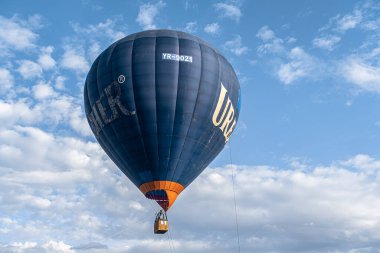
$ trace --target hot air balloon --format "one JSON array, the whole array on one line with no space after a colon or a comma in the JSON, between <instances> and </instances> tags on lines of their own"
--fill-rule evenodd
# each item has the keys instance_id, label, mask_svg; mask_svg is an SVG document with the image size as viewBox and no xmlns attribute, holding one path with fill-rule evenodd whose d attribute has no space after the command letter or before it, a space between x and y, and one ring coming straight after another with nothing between
<instances>
[{"instance_id":1,"label":"hot air balloon","mask_svg":"<svg viewBox=\"0 0 380 253\"><path fill-rule=\"evenodd\" d=\"M236 75L230 63L216 50L203 40L187 33L170 30L149 30L130 35L113 43L96 58L87 76L84 89L84 103L87 120L97 140L106 153L124 174L136 185L147 198L155 200L166 212L173 204L179 194L198 176L223 148L232 134L239 116L240 106L240 86Z\"/></svg>"}]
</instances>

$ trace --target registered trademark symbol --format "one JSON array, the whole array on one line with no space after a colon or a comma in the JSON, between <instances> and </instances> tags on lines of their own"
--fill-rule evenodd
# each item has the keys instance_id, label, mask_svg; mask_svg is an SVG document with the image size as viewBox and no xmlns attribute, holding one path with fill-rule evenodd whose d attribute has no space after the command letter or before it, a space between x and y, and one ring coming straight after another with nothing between
<instances>
[{"instance_id":1,"label":"registered trademark symbol","mask_svg":"<svg viewBox=\"0 0 380 253\"><path fill-rule=\"evenodd\" d=\"M125 82L125 76L123 75L119 75L118 78L118 83L120 83L121 84Z\"/></svg>"}]
</instances>

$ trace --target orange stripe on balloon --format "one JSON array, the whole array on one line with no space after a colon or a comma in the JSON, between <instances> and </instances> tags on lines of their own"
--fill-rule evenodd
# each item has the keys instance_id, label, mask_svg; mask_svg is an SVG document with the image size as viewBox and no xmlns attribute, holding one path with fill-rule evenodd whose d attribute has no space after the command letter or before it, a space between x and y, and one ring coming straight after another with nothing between
<instances>
[{"instance_id":1,"label":"orange stripe on balloon","mask_svg":"<svg viewBox=\"0 0 380 253\"><path fill-rule=\"evenodd\" d=\"M151 191L160 190L162 190L166 192L168 202L167 206L162 206L165 210L166 211L171 207L180 193L184 190L184 186L176 182L170 181L152 181L143 184L139 186L139 188L144 194L145 195Z\"/></svg>"}]
</instances>

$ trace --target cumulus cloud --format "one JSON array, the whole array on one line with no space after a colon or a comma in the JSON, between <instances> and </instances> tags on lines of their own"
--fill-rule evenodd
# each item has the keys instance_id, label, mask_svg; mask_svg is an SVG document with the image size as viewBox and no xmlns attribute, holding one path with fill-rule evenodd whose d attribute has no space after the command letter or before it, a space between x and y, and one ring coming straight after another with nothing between
<instances>
[{"instance_id":1,"label":"cumulus cloud","mask_svg":"<svg viewBox=\"0 0 380 253\"><path fill-rule=\"evenodd\" d=\"M86 118L85 117L83 110L81 106L77 104L77 105L71 108L70 110L71 112L69 118L69 123L70 127L76 131L78 133L79 133L84 136L92 136L92 133Z\"/></svg>"},{"instance_id":2,"label":"cumulus cloud","mask_svg":"<svg viewBox=\"0 0 380 253\"><path fill-rule=\"evenodd\" d=\"M52 57L51 55L54 50L54 47L50 46L46 47L42 47L41 50L41 54L39 55L38 62L42 69L47 70L54 68L56 64L56 62Z\"/></svg>"},{"instance_id":3,"label":"cumulus cloud","mask_svg":"<svg viewBox=\"0 0 380 253\"><path fill-rule=\"evenodd\" d=\"M36 129L15 128L13 135L18 136L12 144L9 138L0 140L20 150L25 158L20 167L34 157L39 161L26 169L8 166L0 180L7 201L1 202L2 214L0 219L2 239L17 233L19 238L25 238L16 243L0 245L0 249L12 248L25 253L29 249L43 249L49 252L57 252L104 249L108 252L157 252L157 244L161 250L169 248L168 242L158 238L151 238L154 209L125 177L119 174L96 144L73 139L53 136ZM235 173L235 189L239 222L240 242L243 252L294 252L296 244L298 252L344 252L361 249L375 250L380 236L380 222L378 214L380 200L378 178L380 174L380 161L366 154L359 154L344 161L333 161L330 165L281 170L267 166L233 166ZM184 252L230 252L236 249L234 206L230 166L206 169L197 180L183 192L169 213L170 227L175 248ZM16 220L12 215L16 210L24 210L25 214L34 217L33 221ZM42 160L32 148L31 136L46 153ZM71 228L72 234L62 233ZM40 238L39 242L33 241L35 237ZM11 185L14 191L7 190Z\"/></svg>"},{"instance_id":4,"label":"cumulus cloud","mask_svg":"<svg viewBox=\"0 0 380 253\"><path fill-rule=\"evenodd\" d=\"M88 49L88 54L91 62L95 61L96 57L100 55L101 51L101 47L99 43L95 41L94 42L93 41Z\"/></svg>"},{"instance_id":5,"label":"cumulus cloud","mask_svg":"<svg viewBox=\"0 0 380 253\"><path fill-rule=\"evenodd\" d=\"M324 49L331 51L335 48L335 46L341 39L340 37L336 36L326 36L324 37L319 37L314 39L313 41L313 45L319 48Z\"/></svg>"},{"instance_id":6,"label":"cumulus cloud","mask_svg":"<svg viewBox=\"0 0 380 253\"><path fill-rule=\"evenodd\" d=\"M204 32L214 35L219 33L220 31L220 25L216 22L208 24L204 27Z\"/></svg>"},{"instance_id":7,"label":"cumulus cloud","mask_svg":"<svg viewBox=\"0 0 380 253\"><path fill-rule=\"evenodd\" d=\"M234 20L234 21L239 22L240 19L242 15L242 13L239 6L231 2L231 3L224 2L221 2L214 4L215 9L220 15L222 17L228 18Z\"/></svg>"},{"instance_id":8,"label":"cumulus cloud","mask_svg":"<svg viewBox=\"0 0 380 253\"><path fill-rule=\"evenodd\" d=\"M40 100L55 96L57 95L53 89L50 85L42 82L41 82L32 87L33 95L36 99Z\"/></svg>"},{"instance_id":9,"label":"cumulus cloud","mask_svg":"<svg viewBox=\"0 0 380 253\"><path fill-rule=\"evenodd\" d=\"M284 41L276 36L273 30L271 30L268 26L264 26L259 29L259 30L256 35L257 38L261 39L263 43L258 46L257 48L257 52L261 55L267 54L268 53L273 54L277 54L284 53L285 49L284 45Z\"/></svg>"},{"instance_id":10,"label":"cumulus cloud","mask_svg":"<svg viewBox=\"0 0 380 253\"><path fill-rule=\"evenodd\" d=\"M30 105L25 101L8 101L0 100L0 120L2 124L0 128L10 126L16 123L23 124L31 124L36 122L41 115L39 111L33 108L30 108Z\"/></svg>"},{"instance_id":11,"label":"cumulus cloud","mask_svg":"<svg viewBox=\"0 0 380 253\"><path fill-rule=\"evenodd\" d=\"M41 76L43 72L42 67L37 63L33 61L27 60L22 60L19 62L19 66L17 70L21 75L23 78L29 80L34 78L41 77Z\"/></svg>"},{"instance_id":12,"label":"cumulus cloud","mask_svg":"<svg viewBox=\"0 0 380 253\"><path fill-rule=\"evenodd\" d=\"M56 89L63 90L65 87L65 81L68 79L64 76L61 75L57 76L57 77L55 81L55 87Z\"/></svg>"},{"instance_id":13,"label":"cumulus cloud","mask_svg":"<svg viewBox=\"0 0 380 253\"><path fill-rule=\"evenodd\" d=\"M339 16L335 17L338 31L344 32L350 29L352 29L358 26L358 25L362 20L362 14L361 10L357 9L356 8L353 12L353 13L342 16L343 17Z\"/></svg>"},{"instance_id":14,"label":"cumulus cloud","mask_svg":"<svg viewBox=\"0 0 380 253\"><path fill-rule=\"evenodd\" d=\"M242 41L242 39L240 35L236 35L233 39L226 42L225 41L224 47L229 51L237 56L239 56L247 52L249 47L243 46Z\"/></svg>"},{"instance_id":15,"label":"cumulus cloud","mask_svg":"<svg viewBox=\"0 0 380 253\"><path fill-rule=\"evenodd\" d=\"M86 120L82 106L82 100L77 98L72 97L67 95L58 94L52 89L54 88L44 85L42 86L35 90L34 89L35 96L39 96L39 99L42 101L34 106L34 110L38 111L44 117L40 119L40 123L49 123L49 126L59 128L69 127L76 132L84 136L90 136L92 133ZM36 90L39 94L35 94ZM50 113L53 111L55 113Z\"/></svg>"},{"instance_id":16,"label":"cumulus cloud","mask_svg":"<svg viewBox=\"0 0 380 253\"><path fill-rule=\"evenodd\" d=\"M74 253L74 251L72 250L70 245L68 245L61 241L55 241L51 240L41 246L48 252L49 252L55 253L53 252L61 253Z\"/></svg>"},{"instance_id":17,"label":"cumulus cloud","mask_svg":"<svg viewBox=\"0 0 380 253\"><path fill-rule=\"evenodd\" d=\"M75 46L69 45L65 45L64 48L64 52L63 56L61 60L61 67L64 68L72 70L79 73L87 73L90 67L88 62L85 56L85 53L83 49L74 47Z\"/></svg>"},{"instance_id":18,"label":"cumulus cloud","mask_svg":"<svg viewBox=\"0 0 380 253\"><path fill-rule=\"evenodd\" d=\"M275 39L276 37L273 31L267 26L264 26L260 28L256 35L256 37L257 37L265 42L268 41Z\"/></svg>"},{"instance_id":19,"label":"cumulus cloud","mask_svg":"<svg viewBox=\"0 0 380 253\"><path fill-rule=\"evenodd\" d=\"M98 242L91 242L89 243L73 247L71 248L74 250L95 250L104 249L108 249L107 245L102 244Z\"/></svg>"},{"instance_id":20,"label":"cumulus cloud","mask_svg":"<svg viewBox=\"0 0 380 253\"><path fill-rule=\"evenodd\" d=\"M114 234L113 228L119 230L119 223L131 227L130 222L135 227L144 225L144 223L136 224L135 218L125 219L125 210L138 210L138 217L143 216L146 211L142 206L142 194L137 191L131 194L128 188L131 184L122 183L121 179L113 164L107 159L97 144L80 140L70 137L61 137L53 135L37 128L16 126L11 129L5 130L0 130L0 167L2 171L1 184L4 200L0 203L2 211L0 218L2 242L10 238L22 238L20 245L39 237L39 243L35 247L42 247L53 238L63 238L61 229L66 229L77 232L67 234L72 242L82 242L88 240L82 237L91 236L96 231L103 231L102 239ZM28 219L15 220L13 214L17 215L28 212ZM100 207L108 214L103 218L96 215ZM65 246L61 244L50 244L52 248ZM119 221L114 224L114 217L124 217ZM126 199L126 195L130 201L119 202L120 199ZM24 252L20 248L18 252ZM9 212L9 216L4 214ZM2 147L6 145L7 149ZM140 197L131 197L135 195Z\"/></svg>"},{"instance_id":21,"label":"cumulus cloud","mask_svg":"<svg viewBox=\"0 0 380 253\"><path fill-rule=\"evenodd\" d=\"M277 74L281 82L288 85L301 78L311 75L316 68L317 63L315 59L301 48L299 47L295 47L290 51L288 56L290 61L281 65L278 70Z\"/></svg>"},{"instance_id":22,"label":"cumulus cloud","mask_svg":"<svg viewBox=\"0 0 380 253\"><path fill-rule=\"evenodd\" d=\"M36 242L29 241L25 242L15 242L8 245L1 245L0 243L0 249L2 249L2 252L13 253L35 252L44 253L75 253L75 251L71 249L71 246L66 244L61 241L58 241L50 240L40 245Z\"/></svg>"},{"instance_id":23,"label":"cumulus cloud","mask_svg":"<svg viewBox=\"0 0 380 253\"><path fill-rule=\"evenodd\" d=\"M38 35L33 31L32 27L28 26L28 23L22 21L16 18L7 18L3 16L0 16L0 48L10 49L23 50L36 47L35 43L38 37Z\"/></svg>"},{"instance_id":24,"label":"cumulus cloud","mask_svg":"<svg viewBox=\"0 0 380 253\"><path fill-rule=\"evenodd\" d=\"M344 161L341 163L345 166L352 166L353 168L366 171L366 173L371 173L371 171L376 173L380 167L380 161L377 160L370 156L366 154L359 154L351 158L346 161Z\"/></svg>"},{"instance_id":25,"label":"cumulus cloud","mask_svg":"<svg viewBox=\"0 0 380 253\"><path fill-rule=\"evenodd\" d=\"M356 85L359 89L364 91L371 92L380 93L380 67L373 64L373 63L365 61L365 59L356 56L352 56L342 61L340 65L341 75L348 81Z\"/></svg>"},{"instance_id":26,"label":"cumulus cloud","mask_svg":"<svg viewBox=\"0 0 380 253\"><path fill-rule=\"evenodd\" d=\"M288 85L300 79L308 77L316 77L317 73L319 73L322 67L319 60L315 57L308 53L302 48L298 46L289 47L297 40L294 38L289 38L286 44L283 39L277 37L273 30L271 30L268 26L264 26L259 29L255 36L263 42L257 48L257 52L260 57L269 56L275 57L269 61L274 72L274 73L281 82Z\"/></svg>"},{"instance_id":27,"label":"cumulus cloud","mask_svg":"<svg viewBox=\"0 0 380 253\"><path fill-rule=\"evenodd\" d=\"M145 30L152 29L156 29L155 19L156 17L159 13L162 8L165 7L166 3L161 0L155 3L147 3L140 6L138 15L136 19L137 23Z\"/></svg>"},{"instance_id":28,"label":"cumulus cloud","mask_svg":"<svg viewBox=\"0 0 380 253\"><path fill-rule=\"evenodd\" d=\"M14 83L14 78L10 71L8 69L4 68L0 68L0 94L4 93L12 87Z\"/></svg>"},{"instance_id":29,"label":"cumulus cloud","mask_svg":"<svg viewBox=\"0 0 380 253\"><path fill-rule=\"evenodd\" d=\"M313 45L317 47L331 51L335 49L336 44L340 42L347 31L352 29L365 27L364 29L375 23L371 20L364 20L363 14L370 5L366 4L363 6L357 6L352 12L345 15L337 15L333 17L329 20L328 24L319 29L320 35L313 40ZM369 18L372 15L368 15Z\"/></svg>"},{"instance_id":30,"label":"cumulus cloud","mask_svg":"<svg viewBox=\"0 0 380 253\"><path fill-rule=\"evenodd\" d=\"M196 33L197 31L197 23L195 20L194 22L190 22L186 23L185 29L184 30L189 33Z\"/></svg>"},{"instance_id":31,"label":"cumulus cloud","mask_svg":"<svg viewBox=\"0 0 380 253\"><path fill-rule=\"evenodd\" d=\"M70 23L74 31L74 35L66 38L63 46L64 50L64 54L60 62L62 67L73 70L77 73L78 82L83 82L84 76L79 74L85 74L89 68L90 65L103 50L112 43L126 36L127 29L122 16L114 16L98 23L85 25L77 23Z\"/></svg>"},{"instance_id":32,"label":"cumulus cloud","mask_svg":"<svg viewBox=\"0 0 380 253\"><path fill-rule=\"evenodd\" d=\"M117 17L113 19L107 19L103 22L99 22L98 24L93 25L83 26L78 23L73 23L72 26L75 32L79 34L81 34L92 37L103 37L105 36L113 41L115 41L122 38L126 36L125 29L126 31L125 27L117 25L118 17Z\"/></svg>"},{"instance_id":33,"label":"cumulus cloud","mask_svg":"<svg viewBox=\"0 0 380 253\"><path fill-rule=\"evenodd\" d=\"M355 171L348 167L334 165L323 167L316 167L308 172L297 170L276 170L269 167L243 168L238 168L236 175L236 188L242 247L249 251L272 252L276 251L289 252L294 252L293 243L296 237L299 252L344 251L339 245L345 244L348 249L371 247L376 249L376 241L379 236L379 217L376 210L380 207L377 201L380 197L378 193L379 186L376 182L380 167L376 159L366 156ZM192 222L196 222L197 217L204 216L203 210L207 210L208 219L201 223L200 230L218 234L218 231L226 231L228 225L232 230L233 224L233 194L231 190L231 171L226 168L206 171L189 189L186 201L191 201L192 205L189 216L181 224L185 227L191 227ZM219 252L233 246L234 241L223 237L224 249L218 249ZM375 175L365 172L369 163ZM334 243L326 250L325 240L330 240ZM213 198L214 205L210 207L208 198ZM317 234L319 239L315 240ZM350 163L351 159L346 162Z\"/></svg>"},{"instance_id":34,"label":"cumulus cloud","mask_svg":"<svg viewBox=\"0 0 380 253\"><path fill-rule=\"evenodd\" d=\"M359 3L351 12L343 15L339 14L335 16L330 18L327 24L319 29L321 31L319 32L328 33L334 33L339 34L341 35L345 33L349 30L354 29L359 27L364 23L368 23L369 20L366 19L364 13L368 11L372 12L371 11L371 4L363 4L359 5ZM368 15L368 18L371 18L371 15ZM375 7L374 10L376 9Z\"/></svg>"},{"instance_id":35,"label":"cumulus cloud","mask_svg":"<svg viewBox=\"0 0 380 253\"><path fill-rule=\"evenodd\" d=\"M92 134L85 117L82 106L82 99L73 97L69 95L62 94L53 88L50 83L40 81L30 89L26 89L27 96L20 95L16 98L7 100L0 99L0 119L3 123L0 125L0 129L9 127L13 125L30 126L28 125L40 126L44 125L50 129L67 129L66 130L71 129L83 136L88 136ZM55 86L60 85L59 82L63 82L66 77L58 75ZM58 89L62 89L65 87L58 87Z\"/></svg>"}]
</instances>

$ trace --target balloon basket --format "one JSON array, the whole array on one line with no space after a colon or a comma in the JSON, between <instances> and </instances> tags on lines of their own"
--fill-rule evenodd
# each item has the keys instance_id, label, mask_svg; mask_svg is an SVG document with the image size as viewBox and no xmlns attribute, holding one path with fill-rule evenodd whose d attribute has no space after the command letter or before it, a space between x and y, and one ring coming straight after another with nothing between
<instances>
[{"instance_id":1,"label":"balloon basket","mask_svg":"<svg viewBox=\"0 0 380 253\"><path fill-rule=\"evenodd\" d=\"M154 233L157 234L164 234L168 231L169 227L168 226L168 222L166 212L163 212L161 209L159 213L157 213L154 225Z\"/></svg>"}]
</instances>

